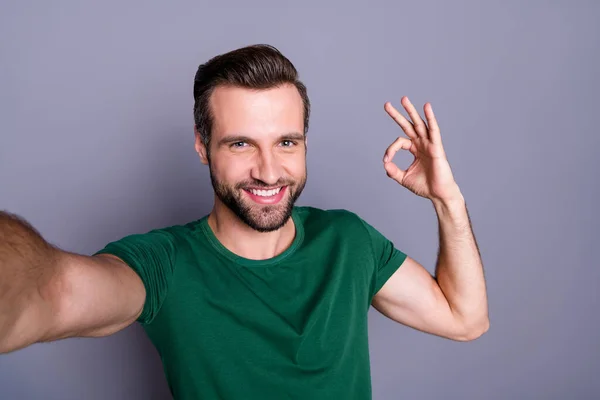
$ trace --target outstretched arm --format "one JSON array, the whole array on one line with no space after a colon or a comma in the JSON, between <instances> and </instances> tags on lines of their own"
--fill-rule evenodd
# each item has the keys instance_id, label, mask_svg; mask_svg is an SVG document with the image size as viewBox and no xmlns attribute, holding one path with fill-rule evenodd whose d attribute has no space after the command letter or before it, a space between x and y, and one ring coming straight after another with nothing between
<instances>
[{"instance_id":1,"label":"outstretched arm","mask_svg":"<svg viewBox=\"0 0 600 400\"><path fill-rule=\"evenodd\" d=\"M0 354L17 350L38 342L50 341L75 336L105 336L124 328L135 321L141 313L146 294L144 286L140 278L129 266L115 256L103 255L89 257L63 251L48 243L27 221L16 215L0 211Z\"/></svg>"}]
</instances>

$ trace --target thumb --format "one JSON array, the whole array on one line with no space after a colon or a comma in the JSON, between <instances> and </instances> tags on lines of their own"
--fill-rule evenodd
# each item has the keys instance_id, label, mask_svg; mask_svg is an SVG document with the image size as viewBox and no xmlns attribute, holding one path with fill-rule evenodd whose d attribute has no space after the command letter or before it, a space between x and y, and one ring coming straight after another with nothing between
<instances>
[{"instance_id":1,"label":"thumb","mask_svg":"<svg viewBox=\"0 0 600 400\"><path fill-rule=\"evenodd\" d=\"M392 160L395 154L401 149L406 150L410 150L412 143L410 139L403 137L398 137L386 150L384 158L384 168L386 172L389 177L395 180L399 183L401 183L404 177L406 172L393 163Z\"/></svg>"},{"instance_id":2,"label":"thumb","mask_svg":"<svg viewBox=\"0 0 600 400\"><path fill-rule=\"evenodd\" d=\"M401 183L406 173L407 172L401 169L396 165L392 162L390 161L388 162L384 162L384 169L386 170L387 176L393 179L399 183Z\"/></svg>"}]
</instances>

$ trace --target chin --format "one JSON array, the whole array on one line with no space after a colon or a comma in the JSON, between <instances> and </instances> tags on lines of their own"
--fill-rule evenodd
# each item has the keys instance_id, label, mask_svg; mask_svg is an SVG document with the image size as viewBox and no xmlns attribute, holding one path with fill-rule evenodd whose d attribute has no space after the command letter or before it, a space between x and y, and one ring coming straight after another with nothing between
<instances>
[{"instance_id":1,"label":"chin","mask_svg":"<svg viewBox=\"0 0 600 400\"><path fill-rule=\"evenodd\" d=\"M278 205L261 205L253 204L242 208L241 213L237 215L245 223L254 230L261 232L270 232L275 231L283 227L288 221L291 216L292 207L289 203L289 199L283 199Z\"/></svg>"}]
</instances>

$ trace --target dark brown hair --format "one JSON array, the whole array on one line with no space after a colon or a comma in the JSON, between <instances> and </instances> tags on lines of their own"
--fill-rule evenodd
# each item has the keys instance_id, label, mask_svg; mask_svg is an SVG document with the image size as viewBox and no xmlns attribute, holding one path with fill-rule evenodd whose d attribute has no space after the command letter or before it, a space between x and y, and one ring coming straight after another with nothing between
<instances>
[{"instance_id":1,"label":"dark brown hair","mask_svg":"<svg viewBox=\"0 0 600 400\"><path fill-rule=\"evenodd\" d=\"M298 90L304 104L304 135L308 130L310 104L305 85L299 80L298 73L294 65L281 52L271 45L259 44L241 48L216 56L205 63L200 65L195 75L193 92L194 98L194 120L196 127L208 151L210 142L213 119L209 102L211 94L218 85L225 85L253 89L268 89L280 86L284 84L293 84Z\"/></svg>"}]
</instances>

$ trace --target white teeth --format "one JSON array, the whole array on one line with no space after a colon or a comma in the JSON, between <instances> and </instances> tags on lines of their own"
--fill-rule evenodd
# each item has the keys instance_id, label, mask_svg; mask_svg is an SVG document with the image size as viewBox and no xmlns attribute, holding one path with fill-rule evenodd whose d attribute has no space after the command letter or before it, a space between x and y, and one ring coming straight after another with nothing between
<instances>
[{"instance_id":1,"label":"white teeth","mask_svg":"<svg viewBox=\"0 0 600 400\"><path fill-rule=\"evenodd\" d=\"M255 195L263 197L268 197L273 196L279 193L281 189L282 188L276 188L278 189L266 190L260 190L250 189L250 192Z\"/></svg>"}]
</instances>

